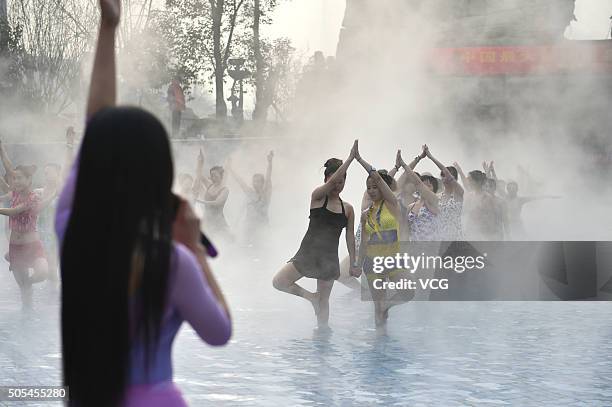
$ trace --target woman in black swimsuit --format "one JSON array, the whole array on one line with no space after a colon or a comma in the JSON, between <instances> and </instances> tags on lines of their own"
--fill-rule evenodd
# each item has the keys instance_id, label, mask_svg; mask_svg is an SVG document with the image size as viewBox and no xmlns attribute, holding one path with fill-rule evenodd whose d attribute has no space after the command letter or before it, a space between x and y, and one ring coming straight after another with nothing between
<instances>
[{"instance_id":1,"label":"woman in black swimsuit","mask_svg":"<svg viewBox=\"0 0 612 407\"><path fill-rule=\"evenodd\" d=\"M346 228L346 242L349 253L351 264L355 264L354 211L351 205L342 201L339 195L344 187L346 176L346 171L354 159L357 149L357 140L354 145L346 162L332 158L325 163L325 183L314 190L311 196L309 226L297 253L274 277L273 284L276 289L307 299L312 303L319 327L326 327L329 319L329 299L333 284L340 274L338 252L339 240L342 230ZM302 277L317 279L317 292L311 293L295 283Z\"/></svg>"}]
</instances>

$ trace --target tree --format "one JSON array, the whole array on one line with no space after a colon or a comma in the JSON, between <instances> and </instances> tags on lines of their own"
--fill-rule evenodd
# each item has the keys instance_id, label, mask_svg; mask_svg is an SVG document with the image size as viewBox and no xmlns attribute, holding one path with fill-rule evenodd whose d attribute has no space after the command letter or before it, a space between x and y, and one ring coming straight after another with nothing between
<instances>
[{"instance_id":1,"label":"tree","mask_svg":"<svg viewBox=\"0 0 612 407\"><path fill-rule=\"evenodd\" d=\"M241 41L236 41L237 33L242 31L239 27L243 20L242 15L246 0L170 0L166 2L167 8L166 12L159 14L157 24L163 33L168 45L170 56L171 69L181 76L183 84L199 83L203 73L210 73L214 84L216 104L216 117L221 118L227 117L227 107L224 94L225 77L229 59L233 50L233 46Z\"/></svg>"},{"instance_id":2,"label":"tree","mask_svg":"<svg viewBox=\"0 0 612 407\"><path fill-rule=\"evenodd\" d=\"M140 105L143 91L147 90L158 89L170 81L174 73L169 67L169 58L167 44L157 25L157 15L163 11L153 7L154 0L123 0L122 8L124 16L118 32L118 48L119 60L123 69L120 69L121 79L129 89L135 90Z\"/></svg>"},{"instance_id":3,"label":"tree","mask_svg":"<svg viewBox=\"0 0 612 407\"><path fill-rule=\"evenodd\" d=\"M264 58L268 61L271 67L266 82L264 95L261 101L267 114L268 107L272 107L279 118L284 121L292 115L298 83L302 75L304 68L303 58L296 54L296 50L292 45L290 39L286 38L280 38L273 41L273 43L265 47Z\"/></svg>"},{"instance_id":4,"label":"tree","mask_svg":"<svg viewBox=\"0 0 612 407\"><path fill-rule=\"evenodd\" d=\"M245 0L213 0L209 0L211 5L211 14L213 41L213 61L215 81L216 109L216 116L224 119L227 115L227 106L224 95L224 79L230 54L238 17ZM224 48L222 42L222 32L227 32L227 39ZM226 13L228 16L228 22L224 24L223 17ZM227 5L228 9L226 9L226 1Z\"/></svg>"},{"instance_id":5,"label":"tree","mask_svg":"<svg viewBox=\"0 0 612 407\"><path fill-rule=\"evenodd\" d=\"M266 88L274 88L277 78L273 70L269 72L269 66L266 62L262 50L262 42L260 29L260 25L272 22L267 16L273 11L277 4L276 0L254 0L253 6L249 13L252 14L253 24L252 26L253 32L252 44L255 69L255 92L256 100L253 115L253 120L266 120L269 107L271 106L272 102L270 95L274 91ZM266 77L266 70L268 70L268 77Z\"/></svg>"},{"instance_id":6,"label":"tree","mask_svg":"<svg viewBox=\"0 0 612 407\"><path fill-rule=\"evenodd\" d=\"M2 55L7 51L9 39L8 21L7 10L7 5L6 0L0 0L0 55Z\"/></svg>"},{"instance_id":7,"label":"tree","mask_svg":"<svg viewBox=\"0 0 612 407\"><path fill-rule=\"evenodd\" d=\"M11 50L11 59L10 68L13 84L19 95L30 107L47 112L60 113L68 107L78 92L81 62L86 52L94 31L97 4L91 0L86 1L72 0L12 0L8 14L9 36L9 43Z\"/></svg>"}]
</instances>

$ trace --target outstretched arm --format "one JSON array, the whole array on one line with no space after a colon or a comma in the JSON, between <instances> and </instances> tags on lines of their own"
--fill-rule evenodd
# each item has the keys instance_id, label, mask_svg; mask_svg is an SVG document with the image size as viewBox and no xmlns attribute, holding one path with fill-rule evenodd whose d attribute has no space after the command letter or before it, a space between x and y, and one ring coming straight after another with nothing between
<instances>
[{"instance_id":1,"label":"outstretched arm","mask_svg":"<svg viewBox=\"0 0 612 407\"><path fill-rule=\"evenodd\" d=\"M115 48L115 37L116 29L119 23L120 15L120 0L100 0L101 18L97 46L91 80L87 109L87 121L100 110L109 107L115 106L116 102L116 71Z\"/></svg>"},{"instance_id":2,"label":"outstretched arm","mask_svg":"<svg viewBox=\"0 0 612 407\"><path fill-rule=\"evenodd\" d=\"M455 190L455 194L459 197L463 197L464 191L460 184L457 181L448 169L438 160L433 156L426 144L423 149L423 150L426 155L441 171L446 179L450 181L454 186Z\"/></svg>"},{"instance_id":3,"label":"outstretched arm","mask_svg":"<svg viewBox=\"0 0 612 407\"><path fill-rule=\"evenodd\" d=\"M551 199L558 199L562 198L562 196L552 195L543 195L541 196L533 196L521 197L520 200L521 204L525 204L526 203L540 200Z\"/></svg>"},{"instance_id":4,"label":"outstretched arm","mask_svg":"<svg viewBox=\"0 0 612 407\"><path fill-rule=\"evenodd\" d=\"M358 142L356 139L349 155L349 156L338 169L337 171L332 174L324 184L316 188L313 192L311 198L314 201L318 201L323 200L325 196L331 192L334 187L335 182L342 177L344 177L350 165L355 157L355 152L357 148Z\"/></svg>"}]
</instances>

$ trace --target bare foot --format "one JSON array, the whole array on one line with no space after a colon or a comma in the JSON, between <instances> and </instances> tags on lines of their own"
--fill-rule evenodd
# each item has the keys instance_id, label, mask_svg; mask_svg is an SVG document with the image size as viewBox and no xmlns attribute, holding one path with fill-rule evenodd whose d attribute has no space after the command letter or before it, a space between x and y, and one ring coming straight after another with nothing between
<instances>
[{"instance_id":1,"label":"bare foot","mask_svg":"<svg viewBox=\"0 0 612 407\"><path fill-rule=\"evenodd\" d=\"M388 309L383 306L379 310L375 312L375 324L377 328L378 328L385 325L387 321L388 315Z\"/></svg>"},{"instance_id":2,"label":"bare foot","mask_svg":"<svg viewBox=\"0 0 612 407\"><path fill-rule=\"evenodd\" d=\"M320 295L317 291L317 293L313 293L311 299L310 297L310 301L314 309L315 315L318 316L320 311Z\"/></svg>"}]
</instances>

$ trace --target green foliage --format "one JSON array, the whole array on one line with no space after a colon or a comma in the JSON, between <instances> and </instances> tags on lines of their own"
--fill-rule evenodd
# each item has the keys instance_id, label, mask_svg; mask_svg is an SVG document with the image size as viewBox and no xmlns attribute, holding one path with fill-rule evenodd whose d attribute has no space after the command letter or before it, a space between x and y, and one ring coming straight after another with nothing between
<instances>
[{"instance_id":1,"label":"green foliage","mask_svg":"<svg viewBox=\"0 0 612 407\"><path fill-rule=\"evenodd\" d=\"M208 73L209 80L214 67L210 51L211 47L212 27L210 19L210 2L206 0L175 0L166 9L156 14L152 23L154 30L160 34L164 44L169 76L179 75L182 85L186 87L204 82Z\"/></svg>"},{"instance_id":2,"label":"green foliage","mask_svg":"<svg viewBox=\"0 0 612 407\"><path fill-rule=\"evenodd\" d=\"M156 14L154 21L155 30L163 36L167 49L169 71L180 76L182 84L186 87L197 84L209 85L209 89L213 90L215 67L219 63L215 58L213 50L213 31L212 6L219 5L216 0L173 0L168 2L165 10ZM257 68L254 49L253 22L255 10L253 0L225 0L221 29L222 36L221 43L223 58L220 62L223 66L225 86L232 85L232 79L227 76L228 59L240 57L246 59L245 68L254 74ZM263 76L266 82L266 98L279 106L287 106L291 99L295 89L295 76L299 70L296 66L295 50L287 38L272 40L260 37L260 44L263 61ZM260 25L271 24L273 12L279 0L260 0ZM245 80L246 88L254 88L255 80L253 75Z\"/></svg>"}]
</instances>

